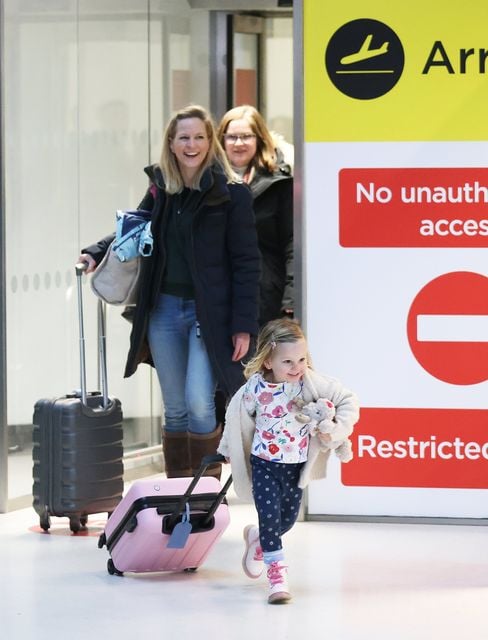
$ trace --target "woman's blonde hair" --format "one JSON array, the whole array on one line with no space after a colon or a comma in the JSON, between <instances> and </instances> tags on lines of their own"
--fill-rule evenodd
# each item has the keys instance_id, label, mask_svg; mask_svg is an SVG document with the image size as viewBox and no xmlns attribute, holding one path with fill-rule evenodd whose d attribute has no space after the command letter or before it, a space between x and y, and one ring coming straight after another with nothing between
<instances>
[{"instance_id":1,"label":"woman's blonde hair","mask_svg":"<svg viewBox=\"0 0 488 640\"><path fill-rule=\"evenodd\" d=\"M273 351L279 343L294 343L302 340L306 340L305 336L299 324L294 320L287 318L280 318L269 322L263 326L258 335L255 356L245 365L244 374L247 379L257 372L265 373L267 370L265 363L271 356ZM311 368L310 356L307 351L307 364Z\"/></svg>"},{"instance_id":2,"label":"woman's blonde hair","mask_svg":"<svg viewBox=\"0 0 488 640\"><path fill-rule=\"evenodd\" d=\"M237 178L230 165L226 155L217 138L214 124L208 112L202 107L198 105L189 105L176 112L167 125L163 137L163 146L160 161L160 165L165 181L166 191L171 194L181 192L185 186L175 155L172 151L170 146L176 135L178 123L183 120L191 118L199 118L204 124L209 143L209 150L206 157L195 176L191 185L190 189L199 189L201 178L206 169L214 164L218 164L229 182L234 182Z\"/></svg>"},{"instance_id":3,"label":"woman's blonde hair","mask_svg":"<svg viewBox=\"0 0 488 640\"><path fill-rule=\"evenodd\" d=\"M226 112L221 120L217 130L217 134L220 144L224 147L224 136L230 123L235 120L245 119L249 124L252 131L256 136L256 152L252 162L253 168L263 168L272 174L276 169L276 160L275 143L269 130L262 116L256 108L250 105L243 105L234 108Z\"/></svg>"}]
</instances>

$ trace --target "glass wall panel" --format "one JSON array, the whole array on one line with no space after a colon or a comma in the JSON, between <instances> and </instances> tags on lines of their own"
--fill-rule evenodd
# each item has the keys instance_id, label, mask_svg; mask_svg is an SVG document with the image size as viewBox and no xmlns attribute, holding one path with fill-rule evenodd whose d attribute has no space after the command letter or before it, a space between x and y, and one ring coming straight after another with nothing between
<instances>
[{"instance_id":1,"label":"glass wall panel","mask_svg":"<svg viewBox=\"0 0 488 640\"><path fill-rule=\"evenodd\" d=\"M81 0L79 4L78 23L78 37L73 53L78 59L76 126L79 143L78 167L79 189L78 206L80 247L85 247L111 232L115 227L115 209L134 209L143 197L147 184L142 168L150 162L149 145L149 71L147 2L126 2L121 5L105 2L101 5L94 0ZM122 308L111 307L108 311L107 330L109 390L123 401L125 448L139 448L153 445L151 401L152 384L150 367L142 366L131 379L122 379L131 325L121 315ZM88 366L89 379L95 383L97 372L96 343L96 300L87 287L86 299Z\"/></svg>"},{"instance_id":2,"label":"glass wall panel","mask_svg":"<svg viewBox=\"0 0 488 640\"><path fill-rule=\"evenodd\" d=\"M116 208L136 208L148 184L142 167L159 159L163 128L172 111L188 101L209 104L209 11L193 10L182 0L4 0L5 74L5 131L7 318L7 380L9 439L9 499L31 498L31 437L33 405L38 398L59 396L79 387L78 331L74 263L82 247L113 231ZM109 391L123 401L126 452L159 444L162 398L151 368L143 365L131 379L123 379L130 327L117 307L108 308L107 332ZM97 388L96 301L85 278L84 291L88 389Z\"/></svg>"},{"instance_id":3,"label":"glass wall panel","mask_svg":"<svg viewBox=\"0 0 488 640\"><path fill-rule=\"evenodd\" d=\"M78 248L78 144L76 132L76 97L77 59L72 53L77 38L76 1L64 2L62 11L54 1L21 3L7 0L5 4L5 57L4 61L5 121L7 324L7 400L10 446L9 467L9 496L30 494L31 482L30 428L34 401L40 397L60 395L77 386L75 316L72 260ZM10 473L10 459L15 457L16 474Z\"/></svg>"}]
</instances>

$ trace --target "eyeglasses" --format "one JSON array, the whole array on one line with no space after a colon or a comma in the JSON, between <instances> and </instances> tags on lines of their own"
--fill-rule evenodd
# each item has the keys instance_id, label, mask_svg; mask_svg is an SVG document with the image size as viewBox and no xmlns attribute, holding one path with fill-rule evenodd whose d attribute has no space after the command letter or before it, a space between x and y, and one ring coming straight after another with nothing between
<instances>
[{"instance_id":1,"label":"eyeglasses","mask_svg":"<svg viewBox=\"0 0 488 640\"><path fill-rule=\"evenodd\" d=\"M225 134L224 137L225 141L235 145L239 139L242 143L246 144L250 143L252 139L256 138L256 135L251 133L245 133L243 134Z\"/></svg>"}]
</instances>

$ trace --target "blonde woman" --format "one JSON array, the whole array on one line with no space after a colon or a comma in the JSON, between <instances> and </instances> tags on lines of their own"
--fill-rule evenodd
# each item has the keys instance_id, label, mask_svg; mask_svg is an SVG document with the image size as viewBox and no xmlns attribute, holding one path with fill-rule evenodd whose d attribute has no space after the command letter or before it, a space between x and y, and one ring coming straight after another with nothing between
<instances>
[{"instance_id":1,"label":"blonde woman","mask_svg":"<svg viewBox=\"0 0 488 640\"><path fill-rule=\"evenodd\" d=\"M219 125L217 134L233 169L250 187L252 192L259 246L262 257L262 275L260 287L260 305L259 322L261 326L271 319L293 314L294 305L293 296L293 180L290 167L285 163L275 137L270 133L260 113L253 106L243 105L232 109L224 115Z\"/></svg>"},{"instance_id":2,"label":"blonde woman","mask_svg":"<svg viewBox=\"0 0 488 640\"><path fill-rule=\"evenodd\" d=\"M156 368L164 401L165 423L163 434L163 448L167 477L191 475L198 468L203 455L215 452L222 432L216 421L214 397L217 383L227 396L232 395L243 382L241 359L248 353L251 335L258 333L258 288L260 265L251 195L247 186L238 182L217 139L213 123L207 111L198 105L191 105L174 114L165 130L160 163L144 169L151 184L138 208L152 211L153 254L142 260L143 269L134 318L125 376L132 375L141 361L151 362ZM88 262L90 272L101 260L112 238L108 238L84 250L80 258ZM218 476L219 466L208 472Z\"/></svg>"}]
</instances>

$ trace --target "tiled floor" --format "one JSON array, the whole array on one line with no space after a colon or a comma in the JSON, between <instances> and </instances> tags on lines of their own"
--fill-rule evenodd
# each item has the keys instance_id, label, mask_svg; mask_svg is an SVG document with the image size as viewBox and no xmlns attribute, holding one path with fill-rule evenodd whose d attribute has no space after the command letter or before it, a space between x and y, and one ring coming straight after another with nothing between
<instances>
[{"instance_id":1,"label":"tiled floor","mask_svg":"<svg viewBox=\"0 0 488 640\"><path fill-rule=\"evenodd\" d=\"M93 636L116 640L159 639L184 640L224 638L232 640L306 638L315 637L330 640L465 640L486 640L488 636L488 531L482 526L374 524L299 522L285 539L291 589L295 599L286 606L267 605L265 578L252 582L241 571L242 527L254 519L253 508L230 495L231 524L203 567L194 574L164 574L111 576L106 572L107 551L96 546L105 518L93 516L87 534L72 536L64 519L54 520L50 534L39 533L37 516L31 508L0 515L0 624L2 640L51 640L54 636L76 640Z\"/></svg>"}]
</instances>

